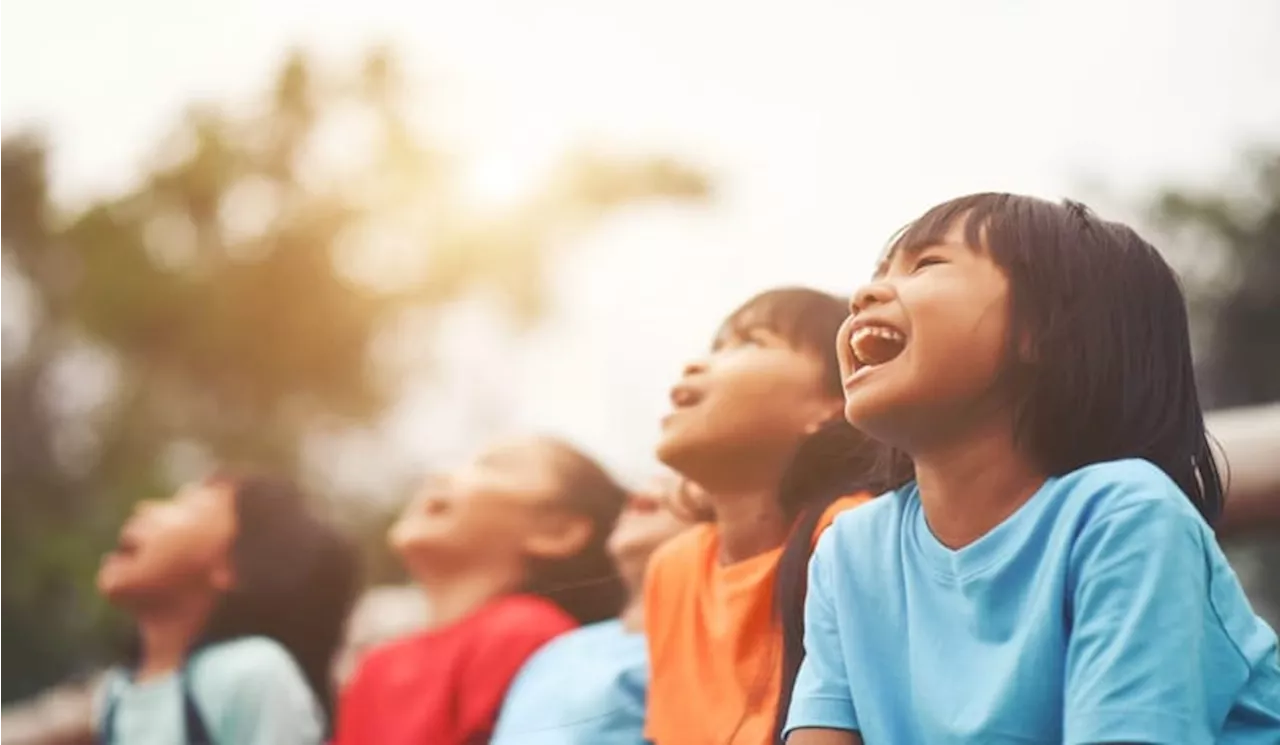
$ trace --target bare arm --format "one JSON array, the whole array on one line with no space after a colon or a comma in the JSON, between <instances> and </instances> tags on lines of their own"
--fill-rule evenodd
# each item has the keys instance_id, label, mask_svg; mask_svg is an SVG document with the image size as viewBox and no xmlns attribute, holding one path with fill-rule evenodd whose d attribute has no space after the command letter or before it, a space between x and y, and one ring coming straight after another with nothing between
<instances>
[{"instance_id":1,"label":"bare arm","mask_svg":"<svg viewBox=\"0 0 1280 745\"><path fill-rule=\"evenodd\" d=\"M788 736L786 745L863 745L863 741L859 733L845 730L808 728L796 729Z\"/></svg>"}]
</instances>

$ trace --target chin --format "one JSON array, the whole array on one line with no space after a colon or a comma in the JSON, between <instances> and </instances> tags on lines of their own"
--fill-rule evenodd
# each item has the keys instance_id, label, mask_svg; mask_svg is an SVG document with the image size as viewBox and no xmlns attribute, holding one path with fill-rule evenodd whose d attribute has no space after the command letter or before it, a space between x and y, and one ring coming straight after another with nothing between
<instances>
[{"instance_id":1,"label":"chin","mask_svg":"<svg viewBox=\"0 0 1280 745\"><path fill-rule=\"evenodd\" d=\"M687 475L686 468L689 464L698 462L698 450L696 443L692 443L686 438L664 436L658 442L655 453L657 460L678 473Z\"/></svg>"},{"instance_id":2,"label":"chin","mask_svg":"<svg viewBox=\"0 0 1280 745\"><path fill-rule=\"evenodd\" d=\"M891 446L899 446L896 435L899 429L893 425L897 418L894 413L897 408L882 401L877 401L874 397L858 396L846 397L844 409L844 417L849 424L871 438Z\"/></svg>"}]
</instances>

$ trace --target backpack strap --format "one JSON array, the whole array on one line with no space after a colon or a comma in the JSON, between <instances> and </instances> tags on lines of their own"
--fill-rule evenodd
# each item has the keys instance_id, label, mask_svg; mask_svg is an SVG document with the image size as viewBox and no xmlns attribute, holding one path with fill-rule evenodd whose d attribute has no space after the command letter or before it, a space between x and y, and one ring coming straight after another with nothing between
<instances>
[{"instance_id":1,"label":"backpack strap","mask_svg":"<svg viewBox=\"0 0 1280 745\"><path fill-rule=\"evenodd\" d=\"M197 705L191 687L188 667L185 662L179 673L179 679L183 713L184 741L186 745L215 745ZM100 722L97 741L98 745L115 745L115 725L118 706L118 696L108 692L103 715Z\"/></svg>"}]
</instances>

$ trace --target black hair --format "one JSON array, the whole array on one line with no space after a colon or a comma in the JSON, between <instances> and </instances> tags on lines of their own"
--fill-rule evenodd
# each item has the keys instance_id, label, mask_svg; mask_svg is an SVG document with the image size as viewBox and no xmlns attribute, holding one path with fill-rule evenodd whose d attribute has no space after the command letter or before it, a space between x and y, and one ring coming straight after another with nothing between
<instances>
[{"instance_id":1,"label":"black hair","mask_svg":"<svg viewBox=\"0 0 1280 745\"><path fill-rule=\"evenodd\" d=\"M238 526L231 551L236 583L218 602L192 652L211 644L246 636L265 636L281 644L295 660L326 715L327 727L332 728L334 705L330 669L361 580L354 546L339 532L312 512L302 491L291 481L271 476L224 471L212 475L205 483L231 489Z\"/></svg>"},{"instance_id":2,"label":"black hair","mask_svg":"<svg viewBox=\"0 0 1280 745\"><path fill-rule=\"evenodd\" d=\"M1179 486L1210 525L1218 519L1224 503L1224 486L1206 430L1195 382L1185 299L1176 275L1154 247L1126 225L1101 219L1082 204L1068 200L1060 204L1026 196L983 192L955 199L934 207L902 231L887 250L886 261L898 254L910 254L942 241L953 225L962 227L967 245L988 253L1008 277L1010 327L1003 374L1011 395L1017 446L1046 473L1058 476L1089 464L1127 458L1142 458L1158 466Z\"/></svg>"},{"instance_id":3,"label":"black hair","mask_svg":"<svg viewBox=\"0 0 1280 745\"><path fill-rule=\"evenodd\" d=\"M878 494L905 482L901 469L885 468L889 451L851 426L841 415L825 422L801 441L785 470L778 489L779 505L792 526L776 566L774 608L782 633L781 685L773 738L780 742L795 679L804 656L803 635L803 609L807 586L807 572L814 533L826 510L838 499L862 493ZM788 287L762 292L733 312L722 326L719 337L764 328L776 334L794 349L812 353L823 362L822 388L833 397L841 397L843 390L835 350L837 332L849 313L845 300L810 288Z\"/></svg>"},{"instance_id":4,"label":"black hair","mask_svg":"<svg viewBox=\"0 0 1280 745\"><path fill-rule=\"evenodd\" d=\"M607 549L608 538L626 503L627 493L599 463L569 443L553 438L542 438L541 442L548 446L556 461L556 471L560 480L560 500L569 511L589 518L592 523L592 532L584 548L571 556L556 560L539 559L531 562L523 591L542 596L555 603L582 625L614 618L620 613L627 599L628 591Z\"/></svg>"}]
</instances>

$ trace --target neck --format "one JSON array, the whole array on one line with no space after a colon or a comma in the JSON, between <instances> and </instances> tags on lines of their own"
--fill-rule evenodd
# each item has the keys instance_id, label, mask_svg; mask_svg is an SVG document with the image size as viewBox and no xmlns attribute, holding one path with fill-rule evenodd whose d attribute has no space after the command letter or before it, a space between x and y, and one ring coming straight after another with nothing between
<instances>
[{"instance_id":1,"label":"neck","mask_svg":"<svg viewBox=\"0 0 1280 745\"><path fill-rule=\"evenodd\" d=\"M619 569L619 573L628 593L628 601L619 616L626 630L635 633L643 632L644 625L643 586L648 557L647 555L644 561L637 566L635 561L628 561L620 559L615 559Z\"/></svg>"},{"instance_id":2,"label":"neck","mask_svg":"<svg viewBox=\"0 0 1280 745\"><path fill-rule=\"evenodd\" d=\"M976 434L970 432L959 442L934 448L926 453L912 454L922 505L930 530L940 542L952 549L958 549L980 538L1011 515L1028 500L1045 481L1046 475L1033 467L1014 445L1011 428L1004 426Z\"/></svg>"},{"instance_id":3,"label":"neck","mask_svg":"<svg viewBox=\"0 0 1280 745\"><path fill-rule=\"evenodd\" d=\"M414 579L421 586L428 601L428 629L438 629L463 619L493 599L518 590L524 580L522 567L511 567L499 571L491 570L475 570L451 574L435 573L423 570L414 572Z\"/></svg>"},{"instance_id":4,"label":"neck","mask_svg":"<svg viewBox=\"0 0 1280 745\"><path fill-rule=\"evenodd\" d=\"M634 633L641 633L644 629L644 607L642 594L638 593L633 593L620 615L623 626L627 631Z\"/></svg>"},{"instance_id":5,"label":"neck","mask_svg":"<svg viewBox=\"0 0 1280 745\"><path fill-rule=\"evenodd\" d=\"M723 565L736 563L777 548L785 542L789 527L778 503L776 488L729 492L715 492L708 496L715 512L719 546L719 562Z\"/></svg>"},{"instance_id":6,"label":"neck","mask_svg":"<svg viewBox=\"0 0 1280 745\"><path fill-rule=\"evenodd\" d=\"M181 667L191 648L197 641L212 609L212 600L206 599L195 599L137 614L138 631L141 643L141 654L135 674L135 679L141 681L169 674Z\"/></svg>"}]
</instances>

